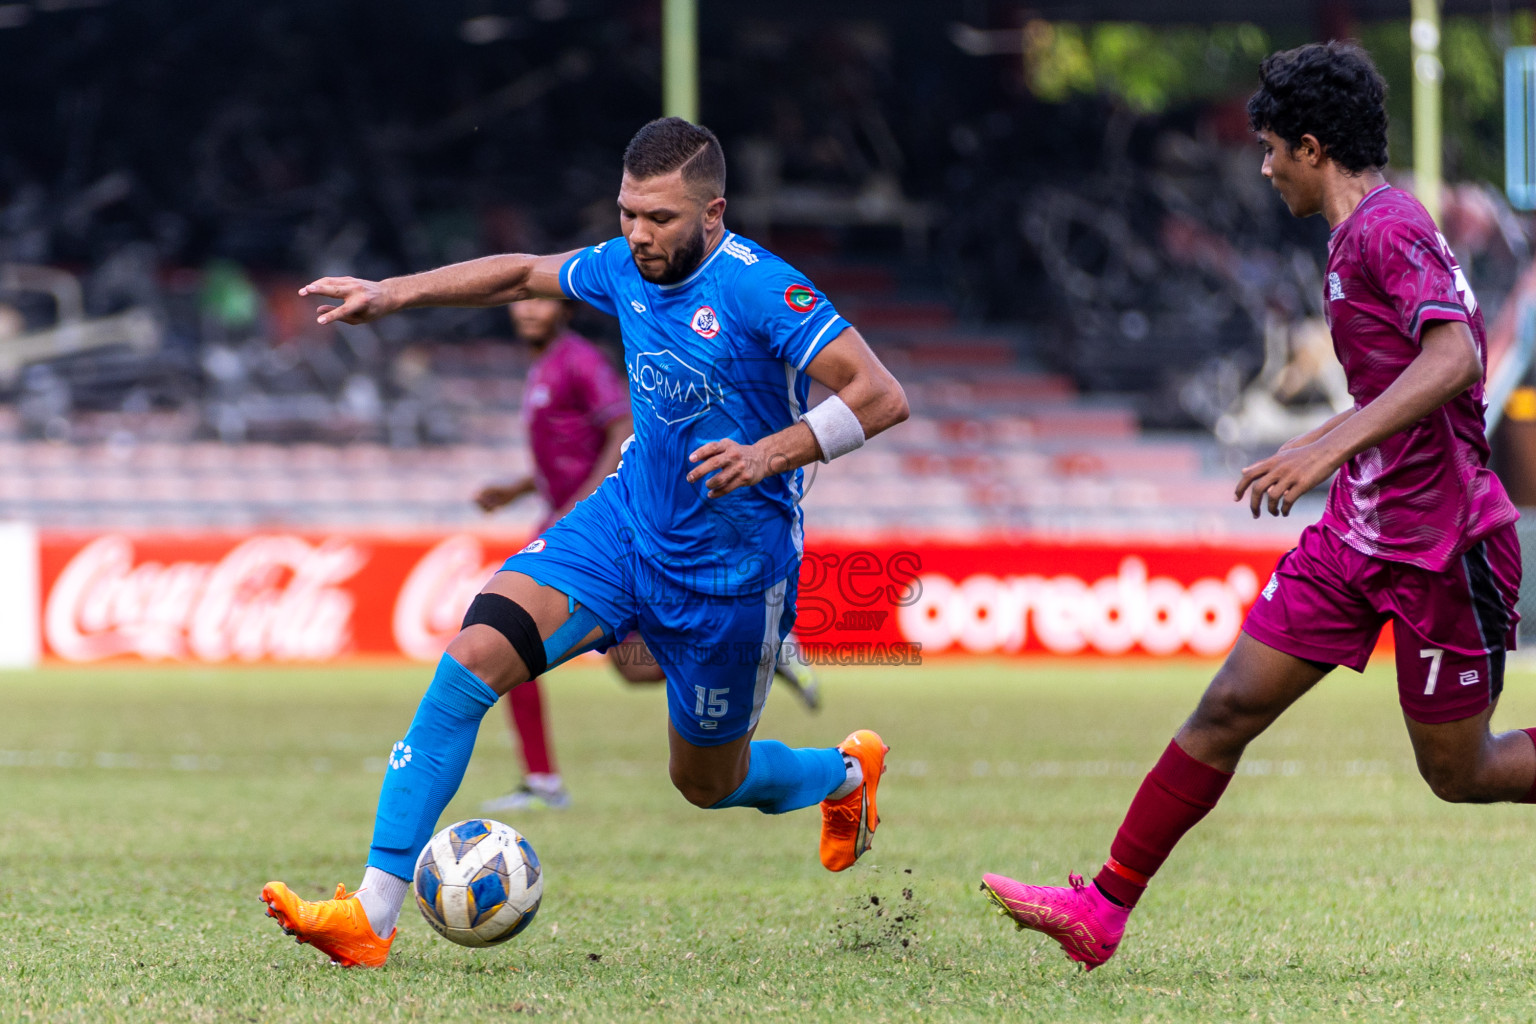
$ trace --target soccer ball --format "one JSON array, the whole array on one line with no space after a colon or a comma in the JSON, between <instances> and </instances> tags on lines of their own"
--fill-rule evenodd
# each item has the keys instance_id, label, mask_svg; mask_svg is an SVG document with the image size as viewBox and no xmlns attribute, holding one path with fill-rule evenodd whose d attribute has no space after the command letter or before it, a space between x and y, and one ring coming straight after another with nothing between
<instances>
[{"instance_id":1,"label":"soccer ball","mask_svg":"<svg viewBox=\"0 0 1536 1024\"><path fill-rule=\"evenodd\" d=\"M542 897L543 881L539 859L528 840L508 825L493 820L476 818L454 824L437 833L420 853L413 873L417 904L428 923L443 937L466 947L484 947L502 943L518 935L533 921Z\"/></svg>"}]
</instances>

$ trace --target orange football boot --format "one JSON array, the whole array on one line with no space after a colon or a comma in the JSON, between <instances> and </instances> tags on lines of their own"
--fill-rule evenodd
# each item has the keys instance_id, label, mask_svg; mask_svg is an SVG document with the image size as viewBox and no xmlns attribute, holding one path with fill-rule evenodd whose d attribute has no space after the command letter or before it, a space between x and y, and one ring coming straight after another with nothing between
<instances>
[{"instance_id":1,"label":"orange football boot","mask_svg":"<svg viewBox=\"0 0 1536 1024\"><path fill-rule=\"evenodd\" d=\"M857 758L863 770L863 782L847 795L837 800L827 799L821 805L823 822L820 844L820 855L823 866L832 871L843 871L872 847L872 835L880 823L875 800L878 786L886 767L885 756L889 749L874 731L858 730L851 734L838 748L843 754Z\"/></svg>"},{"instance_id":2,"label":"orange football boot","mask_svg":"<svg viewBox=\"0 0 1536 1024\"><path fill-rule=\"evenodd\" d=\"M357 896L347 894L344 885L338 884L334 899L319 901L303 901L282 882L274 880L263 887L260 898L267 906L267 915L278 920L285 933L294 936L298 943L311 945L329 957L333 963L346 967L378 967L384 964L398 930L393 930L388 938L379 938L373 930Z\"/></svg>"}]
</instances>

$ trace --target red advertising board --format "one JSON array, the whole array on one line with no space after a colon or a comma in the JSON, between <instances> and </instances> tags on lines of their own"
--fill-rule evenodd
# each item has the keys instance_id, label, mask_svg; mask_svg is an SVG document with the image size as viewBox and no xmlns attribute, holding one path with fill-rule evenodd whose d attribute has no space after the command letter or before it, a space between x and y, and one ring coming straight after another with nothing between
<instances>
[{"instance_id":1,"label":"red advertising board","mask_svg":"<svg viewBox=\"0 0 1536 1024\"><path fill-rule=\"evenodd\" d=\"M40 534L41 650L51 659L73 662L128 659L222 662L323 662L352 657L435 659L456 630L470 598L523 538L480 534L390 535L359 532L293 533L275 531L246 534ZM797 633L812 660L827 663L890 663L943 654L1220 655L1234 643L1245 611L1259 596L1280 551L1274 547L1118 542L1072 543L998 540L868 543L824 535L810 541L801 574Z\"/></svg>"}]
</instances>

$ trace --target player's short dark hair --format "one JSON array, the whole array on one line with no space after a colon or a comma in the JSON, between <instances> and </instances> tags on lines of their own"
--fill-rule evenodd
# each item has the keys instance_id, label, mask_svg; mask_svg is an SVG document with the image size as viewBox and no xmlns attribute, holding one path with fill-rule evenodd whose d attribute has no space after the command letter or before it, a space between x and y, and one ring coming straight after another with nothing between
<instances>
[{"instance_id":1,"label":"player's short dark hair","mask_svg":"<svg viewBox=\"0 0 1536 1024\"><path fill-rule=\"evenodd\" d=\"M714 133L707 128L678 117L665 117L648 122L633 137L626 148L623 159L623 169L635 179L645 179L665 175L681 168L683 180L707 201L724 195L726 168L722 148Z\"/></svg>"},{"instance_id":2,"label":"player's short dark hair","mask_svg":"<svg viewBox=\"0 0 1536 1024\"><path fill-rule=\"evenodd\" d=\"M1385 83L1367 52L1355 44L1332 41L1274 53L1265 59L1260 67L1261 86L1248 101L1247 110L1252 131L1269 130L1293 149L1305 134L1313 134L1323 146L1325 155L1351 174L1384 167L1388 161Z\"/></svg>"}]
</instances>

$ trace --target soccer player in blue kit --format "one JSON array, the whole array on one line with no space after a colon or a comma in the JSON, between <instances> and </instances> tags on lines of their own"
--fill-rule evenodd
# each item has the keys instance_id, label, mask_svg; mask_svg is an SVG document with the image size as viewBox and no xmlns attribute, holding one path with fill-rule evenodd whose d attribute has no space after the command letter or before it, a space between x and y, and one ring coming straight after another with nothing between
<instances>
[{"instance_id":1,"label":"soccer player in blue kit","mask_svg":"<svg viewBox=\"0 0 1536 1024\"><path fill-rule=\"evenodd\" d=\"M636 627L667 675L671 781L687 800L702 808L752 807L777 814L821 803L820 859L829 870L843 871L868 849L879 819L875 799L888 748L873 731L858 729L837 746L797 749L753 736L783 638L792 627L803 538L800 466L844 455L908 416L904 391L855 330L808 280L779 258L724 228L725 160L712 132L677 117L645 124L625 149L618 205L623 238L555 256L497 255L381 282L323 277L300 291L337 300L319 307L319 323L365 323L401 309L431 306L496 306L532 297L577 298L620 318L636 428L617 473L505 564L476 598L439 664L409 730L390 752L363 882L357 893L315 902L302 900L281 882L267 883L260 896L284 929L346 967L384 964L418 855L463 777L482 716L505 691L587 650L606 648ZM831 397L807 409L811 379L830 389Z\"/></svg>"}]
</instances>

